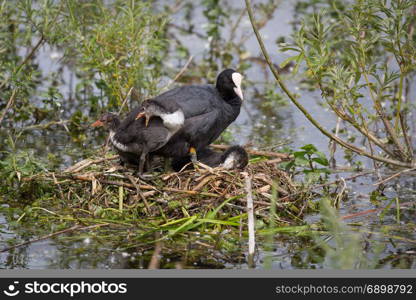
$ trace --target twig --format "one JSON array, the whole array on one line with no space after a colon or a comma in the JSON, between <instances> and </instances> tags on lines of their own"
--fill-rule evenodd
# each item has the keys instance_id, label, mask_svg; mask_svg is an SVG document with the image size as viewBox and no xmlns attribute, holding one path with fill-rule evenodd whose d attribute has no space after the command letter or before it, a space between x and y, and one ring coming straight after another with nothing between
<instances>
[{"instance_id":1,"label":"twig","mask_svg":"<svg viewBox=\"0 0 416 300\"><path fill-rule=\"evenodd\" d=\"M207 248L210 248L211 249L215 247L213 245L209 245L209 244L198 241L195 241L195 244L197 244Z\"/></svg>"},{"instance_id":2,"label":"twig","mask_svg":"<svg viewBox=\"0 0 416 300\"><path fill-rule=\"evenodd\" d=\"M119 116L122 111L127 102L128 98L131 94L134 88L135 87L131 87L124 99L120 108L118 112L118 114Z\"/></svg>"},{"instance_id":3,"label":"twig","mask_svg":"<svg viewBox=\"0 0 416 300\"><path fill-rule=\"evenodd\" d=\"M390 136L391 140L397 148L398 152L399 152L401 157L404 159L406 158L406 154L404 149L402 146L401 142L398 137L384 111L380 103L379 98L382 96L374 96L373 92L371 88L371 84L364 66L363 65L362 69L362 71L368 87L369 87L370 96L373 100L375 109L381 119L384 126L386 130L387 135Z\"/></svg>"},{"instance_id":4,"label":"twig","mask_svg":"<svg viewBox=\"0 0 416 300\"><path fill-rule=\"evenodd\" d=\"M186 70L193 59L193 56L191 55L185 64L182 68L170 82L163 88L162 87L162 91L165 90L166 90L175 82L181 77Z\"/></svg>"},{"instance_id":5,"label":"twig","mask_svg":"<svg viewBox=\"0 0 416 300\"><path fill-rule=\"evenodd\" d=\"M341 201L345 191L347 189L347 185L344 178L340 178L340 183L342 183L342 186L340 192L339 191L335 197L334 202L336 208L339 209L339 207L340 201Z\"/></svg>"},{"instance_id":6,"label":"twig","mask_svg":"<svg viewBox=\"0 0 416 300\"><path fill-rule=\"evenodd\" d=\"M261 180L270 186L272 186L274 185L272 181L266 178L261 174L254 175L254 178ZM282 195L287 195L290 193L281 187L277 186L276 185L276 190Z\"/></svg>"},{"instance_id":7,"label":"twig","mask_svg":"<svg viewBox=\"0 0 416 300\"><path fill-rule=\"evenodd\" d=\"M364 211L359 212L344 216L341 217L342 220L350 219L356 217L366 215L368 214L377 212L382 211L386 209L386 207L382 207L384 208L369 209ZM405 207L410 206L415 204L412 202L405 202L400 205L400 207ZM394 205L393 207L390 208L394 208Z\"/></svg>"},{"instance_id":8,"label":"twig","mask_svg":"<svg viewBox=\"0 0 416 300\"><path fill-rule=\"evenodd\" d=\"M106 158L102 158L94 160L87 159L83 160L68 168L63 171L65 173L72 173L79 172L92 164L95 164L100 163L104 161L110 160L114 160L120 157L118 155L114 155Z\"/></svg>"},{"instance_id":9,"label":"twig","mask_svg":"<svg viewBox=\"0 0 416 300\"><path fill-rule=\"evenodd\" d=\"M336 168L336 158L335 160L336 146L337 144L332 140L330 140L329 150L330 152L330 166L331 164L332 168ZM340 126L342 118L338 116L335 131L335 136L338 136L339 134Z\"/></svg>"},{"instance_id":10,"label":"twig","mask_svg":"<svg viewBox=\"0 0 416 300\"><path fill-rule=\"evenodd\" d=\"M339 183L341 181L353 180L359 177L360 177L375 173L377 171L375 170L369 170L371 171L367 171L353 175L349 177L343 178L338 179L328 183L322 184L317 185L312 187L312 189L316 189L317 188L331 185Z\"/></svg>"},{"instance_id":11,"label":"twig","mask_svg":"<svg viewBox=\"0 0 416 300\"><path fill-rule=\"evenodd\" d=\"M25 58L19 65L16 70L16 73L20 71L23 66L24 65L32 58L34 54L41 45L45 39L43 35L43 33L40 38L36 44Z\"/></svg>"},{"instance_id":12,"label":"twig","mask_svg":"<svg viewBox=\"0 0 416 300\"><path fill-rule=\"evenodd\" d=\"M406 169L396 173L391 176L388 177L378 182L373 184L375 186L382 184L404 173L405 173L415 170L416 170L416 166L415 168Z\"/></svg>"},{"instance_id":13,"label":"twig","mask_svg":"<svg viewBox=\"0 0 416 300\"><path fill-rule=\"evenodd\" d=\"M210 175L206 177L191 190L196 191L198 191L202 189L207 183L211 181L211 179L218 177L215 175Z\"/></svg>"},{"instance_id":14,"label":"twig","mask_svg":"<svg viewBox=\"0 0 416 300\"><path fill-rule=\"evenodd\" d=\"M162 242L159 240L160 238L159 234L156 234L155 239L160 241L156 242L155 248L153 253L149 264L148 269L159 269L160 265L160 256L162 248Z\"/></svg>"},{"instance_id":15,"label":"twig","mask_svg":"<svg viewBox=\"0 0 416 300\"><path fill-rule=\"evenodd\" d=\"M61 120L59 121L52 121L47 123L34 125L27 126L21 129L24 130L22 131L37 129L47 129L52 126L55 125L62 125L65 129L67 132L68 130L67 126L66 128L66 123L72 122L69 120Z\"/></svg>"},{"instance_id":16,"label":"twig","mask_svg":"<svg viewBox=\"0 0 416 300\"><path fill-rule=\"evenodd\" d=\"M240 14L237 19L235 23L232 25L229 36L228 40L232 42L234 41L236 31L239 26L240 23L244 16L246 12L246 10L245 8L241 10Z\"/></svg>"},{"instance_id":17,"label":"twig","mask_svg":"<svg viewBox=\"0 0 416 300\"><path fill-rule=\"evenodd\" d=\"M17 93L17 89L14 89L12 92L12 94L0 118L0 126L7 112L13 104Z\"/></svg>"},{"instance_id":18,"label":"twig","mask_svg":"<svg viewBox=\"0 0 416 300\"><path fill-rule=\"evenodd\" d=\"M129 175L127 175L127 177L134 186L136 189L137 193L143 201L146 208L147 214L147 215L151 215L151 210L149 205L146 199L146 198L141 191L141 190L139 186L136 182L133 176Z\"/></svg>"},{"instance_id":19,"label":"twig","mask_svg":"<svg viewBox=\"0 0 416 300\"><path fill-rule=\"evenodd\" d=\"M406 118L402 115L405 113L401 112L399 115L400 119L400 123L402 128L403 135L407 148L409 152L409 157L413 157L413 149L412 144L411 137L408 133L406 129L408 127L406 123ZM410 129L409 132L411 132Z\"/></svg>"},{"instance_id":20,"label":"twig","mask_svg":"<svg viewBox=\"0 0 416 300\"><path fill-rule=\"evenodd\" d=\"M106 223L103 223L105 224L98 224L85 227L81 227L80 225L76 225L66 229L56 232L46 235L36 239L31 240L18 244L0 250L0 253L5 252L7 252L13 249L26 245L30 244L56 236L61 234L66 233L77 230L84 230L91 229L104 226L108 226L110 224Z\"/></svg>"},{"instance_id":21,"label":"twig","mask_svg":"<svg viewBox=\"0 0 416 300\"><path fill-rule=\"evenodd\" d=\"M286 161L280 158L276 158L274 159L273 159L265 161L257 161L253 163L259 163L272 164L276 164Z\"/></svg>"},{"instance_id":22,"label":"twig","mask_svg":"<svg viewBox=\"0 0 416 300\"><path fill-rule=\"evenodd\" d=\"M288 154L275 152L263 151L256 150L245 148L246 152L253 155L263 156L280 158L285 159L291 159L292 156ZM226 145L213 144L209 146L215 149L224 150L230 148L228 147L230 146Z\"/></svg>"},{"instance_id":23,"label":"twig","mask_svg":"<svg viewBox=\"0 0 416 300\"><path fill-rule=\"evenodd\" d=\"M40 38L36 44L25 58L13 72L17 74L21 69L32 57L37 50L41 45L45 39L44 38L43 33ZM8 80L5 80L0 86L0 90L4 87Z\"/></svg>"},{"instance_id":24,"label":"twig","mask_svg":"<svg viewBox=\"0 0 416 300\"><path fill-rule=\"evenodd\" d=\"M269 207L267 206L270 206L270 203L265 201L253 200L253 203L257 205L265 206ZM236 200L243 203L247 203L247 199L243 198L239 198L239 199Z\"/></svg>"},{"instance_id":25,"label":"twig","mask_svg":"<svg viewBox=\"0 0 416 300\"><path fill-rule=\"evenodd\" d=\"M54 184L57 185L61 196L61 199L65 199L63 191L59 183L56 178L54 173L52 173L53 181L54 179Z\"/></svg>"},{"instance_id":26,"label":"twig","mask_svg":"<svg viewBox=\"0 0 416 300\"><path fill-rule=\"evenodd\" d=\"M178 25L173 23L169 23L168 27L172 27L188 34L192 34L196 36L201 39L207 39L207 36L201 33L194 31L190 31L187 29Z\"/></svg>"}]
</instances>

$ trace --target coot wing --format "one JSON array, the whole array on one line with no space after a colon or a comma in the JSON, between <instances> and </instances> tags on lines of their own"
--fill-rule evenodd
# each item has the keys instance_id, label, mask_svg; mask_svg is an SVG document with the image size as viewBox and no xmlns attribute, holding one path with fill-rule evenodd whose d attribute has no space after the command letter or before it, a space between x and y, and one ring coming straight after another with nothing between
<instances>
[{"instance_id":1,"label":"coot wing","mask_svg":"<svg viewBox=\"0 0 416 300\"><path fill-rule=\"evenodd\" d=\"M143 120L128 120L126 119L130 117L130 113L129 116L122 122L126 125L123 127L119 127L116 133L114 138L119 142L125 144L127 144L135 142L139 142L142 138L142 131L145 127L146 128ZM126 121L125 123L123 122Z\"/></svg>"},{"instance_id":2,"label":"coot wing","mask_svg":"<svg viewBox=\"0 0 416 300\"><path fill-rule=\"evenodd\" d=\"M198 150L212 143L222 132L228 125L222 124L220 116L221 112L217 109L213 109L213 110L207 113L203 114L190 118L186 119L185 123L182 130L182 134L190 141L191 145L197 148Z\"/></svg>"},{"instance_id":3,"label":"coot wing","mask_svg":"<svg viewBox=\"0 0 416 300\"><path fill-rule=\"evenodd\" d=\"M137 115L141 110L141 106L139 106L128 113L126 116L121 122L118 128L119 131L126 130L130 127L135 120Z\"/></svg>"},{"instance_id":4,"label":"coot wing","mask_svg":"<svg viewBox=\"0 0 416 300\"><path fill-rule=\"evenodd\" d=\"M171 136L169 130L161 124L157 124L159 125L149 126L142 130L142 137L148 151L151 152L155 151L159 149L165 145L169 140Z\"/></svg>"},{"instance_id":5,"label":"coot wing","mask_svg":"<svg viewBox=\"0 0 416 300\"><path fill-rule=\"evenodd\" d=\"M184 86L173 89L159 95L152 100L159 102L167 108L169 107L169 102L173 102L181 108L186 118L190 118L196 116L207 113L213 110L214 107L218 106L217 102L221 100L220 96L218 92L214 86L210 85L192 85L188 86Z\"/></svg>"},{"instance_id":6,"label":"coot wing","mask_svg":"<svg viewBox=\"0 0 416 300\"><path fill-rule=\"evenodd\" d=\"M128 130L118 130L115 135L114 138L118 142L126 145L131 143L135 141L137 139L137 135L135 132ZM129 128L126 129L130 129L130 126Z\"/></svg>"}]
</instances>

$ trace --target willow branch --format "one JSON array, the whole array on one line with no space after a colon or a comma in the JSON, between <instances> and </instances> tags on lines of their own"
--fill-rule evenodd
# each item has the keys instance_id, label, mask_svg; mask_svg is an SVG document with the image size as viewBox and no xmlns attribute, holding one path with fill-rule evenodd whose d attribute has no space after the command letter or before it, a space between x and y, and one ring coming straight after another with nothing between
<instances>
[{"instance_id":1,"label":"willow branch","mask_svg":"<svg viewBox=\"0 0 416 300\"><path fill-rule=\"evenodd\" d=\"M331 108L336 114L339 117L350 124L358 131L363 135L368 138L369 141L371 141L379 147L391 157L394 157L395 155L389 148L388 150L388 146L375 136L375 134L369 130L365 124L362 126L355 121L352 117L347 115L343 112L339 111L334 105L327 102L330 106Z\"/></svg>"},{"instance_id":2,"label":"willow branch","mask_svg":"<svg viewBox=\"0 0 416 300\"><path fill-rule=\"evenodd\" d=\"M318 130L326 136L340 145L360 155L362 155L381 162L401 167L412 168L413 164L387 158L371 154L360 148L345 141L329 132L323 127L314 119L300 102L298 102L294 95L288 89L275 68L265 47L264 43L256 26L250 0L245 0L247 10L253 30L255 34L263 55L264 56L269 67L278 84L291 101L305 116Z\"/></svg>"},{"instance_id":3,"label":"willow branch","mask_svg":"<svg viewBox=\"0 0 416 300\"><path fill-rule=\"evenodd\" d=\"M379 96L378 98L373 100L374 104L374 106L382 121L387 132L400 154L401 158L406 159L406 153L401 144L401 142L398 137L394 129L390 123L390 122L384 112L379 100ZM370 95L372 95L372 94L368 77L364 71L364 76L366 79L368 87L369 85Z\"/></svg>"},{"instance_id":4,"label":"willow branch","mask_svg":"<svg viewBox=\"0 0 416 300\"><path fill-rule=\"evenodd\" d=\"M16 97L17 91L17 89L14 89L12 92L12 94L1 116L0 117L0 126L4 118L7 113L7 112L13 104Z\"/></svg>"},{"instance_id":5,"label":"willow branch","mask_svg":"<svg viewBox=\"0 0 416 300\"><path fill-rule=\"evenodd\" d=\"M185 64L182 68L176 75L162 90L166 90L169 89L170 86L180 78L187 69L192 61L193 60L193 56L191 55Z\"/></svg>"},{"instance_id":6,"label":"willow branch","mask_svg":"<svg viewBox=\"0 0 416 300\"><path fill-rule=\"evenodd\" d=\"M36 51L37 51L44 41L45 40L43 34L42 34L40 38L36 44L31 50L27 56L24 59L17 67L13 72L16 74L19 73L23 66L32 58ZM0 84L0 89L2 89L6 84L9 80L7 79Z\"/></svg>"},{"instance_id":7,"label":"willow branch","mask_svg":"<svg viewBox=\"0 0 416 300\"><path fill-rule=\"evenodd\" d=\"M401 112L399 116L404 139L409 153L410 158L414 157L413 149L412 145L411 138L407 133L408 127L406 123L406 118L403 116L404 112ZM410 130L409 131L410 133Z\"/></svg>"}]
</instances>

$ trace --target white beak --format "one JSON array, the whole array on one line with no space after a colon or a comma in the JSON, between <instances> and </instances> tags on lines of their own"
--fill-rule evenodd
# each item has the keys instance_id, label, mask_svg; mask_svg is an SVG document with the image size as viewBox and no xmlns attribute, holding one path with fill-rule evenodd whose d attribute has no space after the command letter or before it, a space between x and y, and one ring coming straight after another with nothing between
<instances>
[{"instance_id":1,"label":"white beak","mask_svg":"<svg viewBox=\"0 0 416 300\"><path fill-rule=\"evenodd\" d=\"M234 87L234 91L242 101L243 99L243 95L241 87L242 75L239 73L236 72L232 74L232 80L234 83L236 87Z\"/></svg>"}]
</instances>

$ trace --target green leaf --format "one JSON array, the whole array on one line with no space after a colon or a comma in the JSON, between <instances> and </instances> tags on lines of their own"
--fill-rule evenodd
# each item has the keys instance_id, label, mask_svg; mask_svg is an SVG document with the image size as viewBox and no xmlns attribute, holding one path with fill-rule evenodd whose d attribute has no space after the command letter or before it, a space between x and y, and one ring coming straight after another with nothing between
<instances>
[{"instance_id":1,"label":"green leaf","mask_svg":"<svg viewBox=\"0 0 416 300\"><path fill-rule=\"evenodd\" d=\"M312 154L318 151L316 147L312 144L306 144L308 145L304 145L304 146L300 148L304 150L309 154Z\"/></svg>"},{"instance_id":2,"label":"green leaf","mask_svg":"<svg viewBox=\"0 0 416 300\"><path fill-rule=\"evenodd\" d=\"M298 55L289 57L284 60L279 66L279 67L283 69L284 68L291 62L293 61L297 61L298 57L302 55L300 54Z\"/></svg>"},{"instance_id":3,"label":"green leaf","mask_svg":"<svg viewBox=\"0 0 416 300\"><path fill-rule=\"evenodd\" d=\"M298 152L294 152L293 154L295 158L304 158L307 153L306 151L296 151Z\"/></svg>"},{"instance_id":4,"label":"green leaf","mask_svg":"<svg viewBox=\"0 0 416 300\"><path fill-rule=\"evenodd\" d=\"M329 164L328 160L325 158L318 157L316 158L312 158L312 162L313 161L319 164L324 166L328 166Z\"/></svg>"},{"instance_id":5,"label":"green leaf","mask_svg":"<svg viewBox=\"0 0 416 300\"><path fill-rule=\"evenodd\" d=\"M308 166L309 164L309 163L308 159L302 157L298 157L296 158L295 159L295 164L299 166Z\"/></svg>"}]
</instances>

